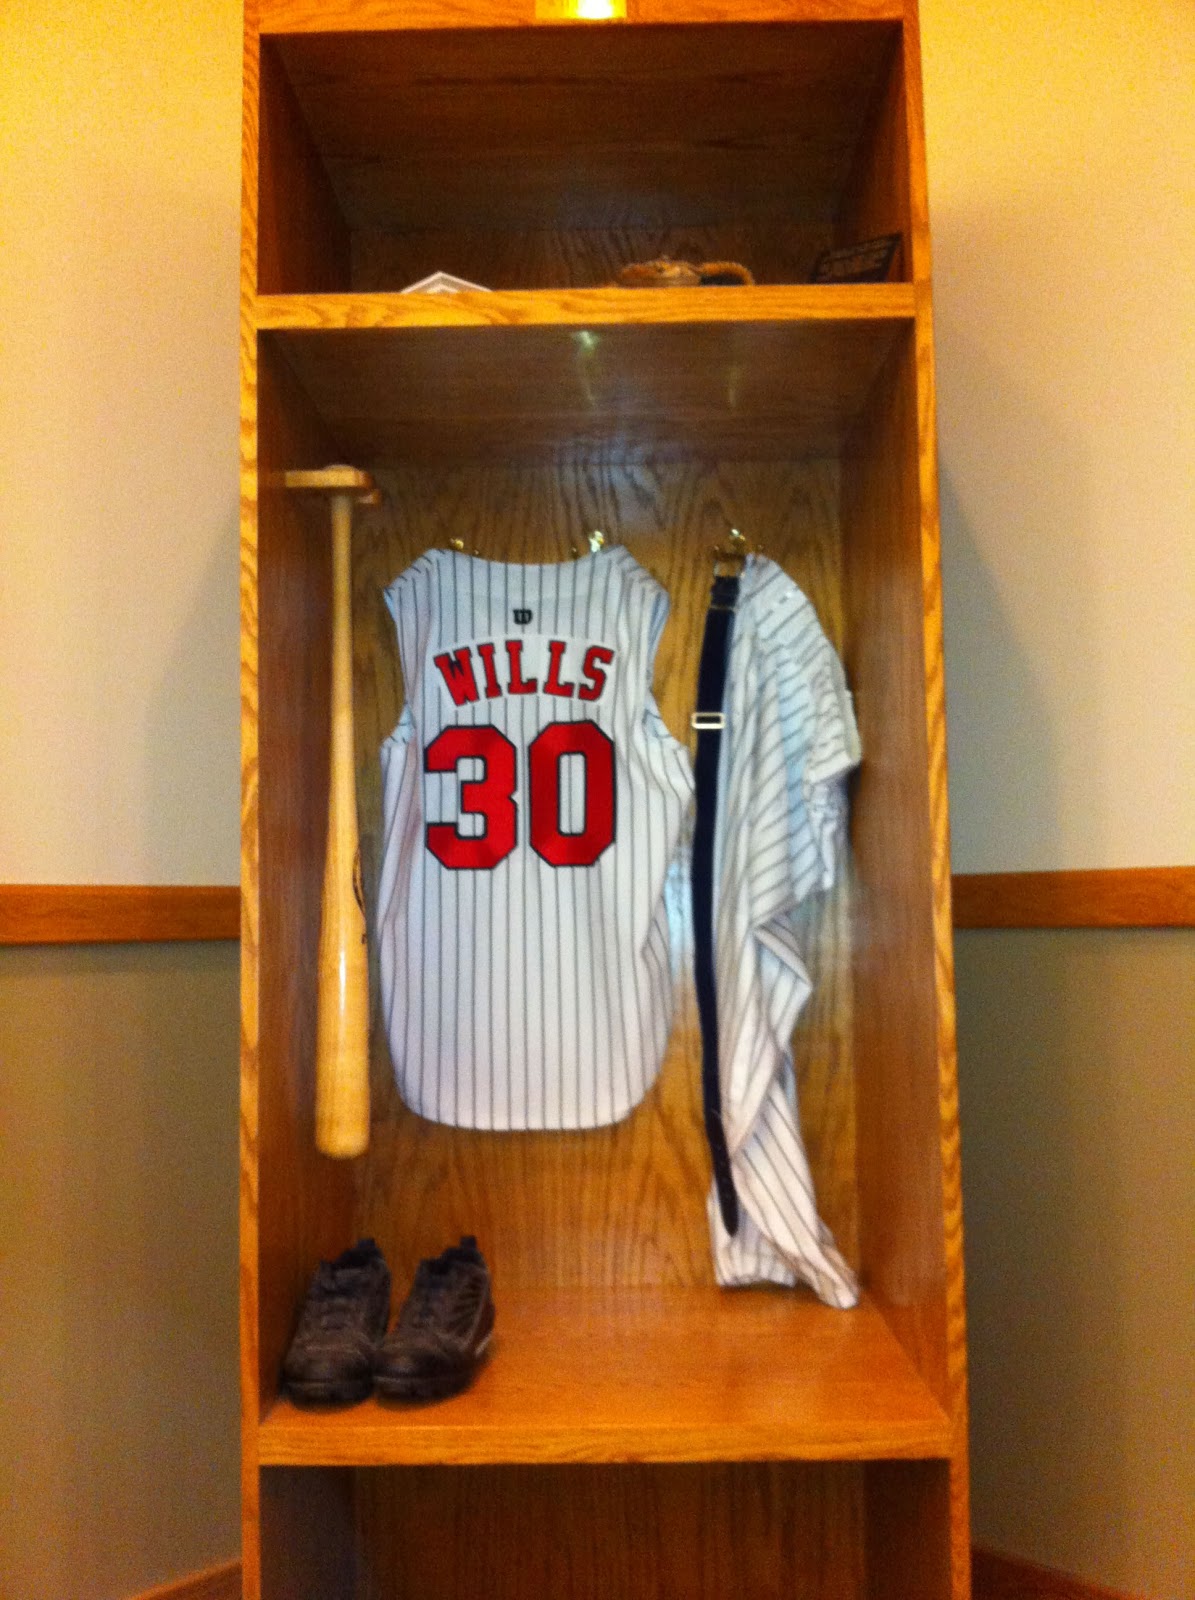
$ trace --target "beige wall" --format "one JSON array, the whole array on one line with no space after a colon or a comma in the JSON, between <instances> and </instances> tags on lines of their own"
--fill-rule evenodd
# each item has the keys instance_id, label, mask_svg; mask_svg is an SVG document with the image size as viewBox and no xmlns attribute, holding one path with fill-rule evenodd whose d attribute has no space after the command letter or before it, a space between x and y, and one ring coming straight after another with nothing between
<instances>
[{"instance_id":1,"label":"beige wall","mask_svg":"<svg viewBox=\"0 0 1195 1600\"><path fill-rule=\"evenodd\" d=\"M150 0L20 0L0 7L0 551L0 773L0 882L235 882L238 875L237 493L237 281L239 210L240 5L237 0L160 4Z\"/></svg>"},{"instance_id":2,"label":"beige wall","mask_svg":"<svg viewBox=\"0 0 1195 1600\"><path fill-rule=\"evenodd\" d=\"M116 1600L239 1553L236 1204L238 947L217 945L0 950L0 1349L0 1449L5 1489L0 1501L0 1594L8 1600Z\"/></svg>"},{"instance_id":3,"label":"beige wall","mask_svg":"<svg viewBox=\"0 0 1195 1600\"><path fill-rule=\"evenodd\" d=\"M955 869L964 872L1192 863L1195 859L1195 330L1195 9L1188 0L1027 0L982 5L921 0L937 341L951 796Z\"/></svg>"}]
</instances>

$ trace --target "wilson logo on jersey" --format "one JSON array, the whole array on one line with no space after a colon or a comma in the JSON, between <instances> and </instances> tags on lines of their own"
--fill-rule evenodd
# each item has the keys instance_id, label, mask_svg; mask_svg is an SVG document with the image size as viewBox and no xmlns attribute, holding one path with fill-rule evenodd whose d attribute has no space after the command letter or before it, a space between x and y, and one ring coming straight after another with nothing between
<instances>
[{"instance_id":1,"label":"wilson logo on jersey","mask_svg":"<svg viewBox=\"0 0 1195 1600\"><path fill-rule=\"evenodd\" d=\"M506 696L541 694L590 703L599 702L605 691L616 651L606 646L555 638L509 638L504 640L465 645L432 657L455 707L477 702L481 696L490 701Z\"/></svg>"},{"instance_id":2,"label":"wilson logo on jersey","mask_svg":"<svg viewBox=\"0 0 1195 1600\"><path fill-rule=\"evenodd\" d=\"M529 843L539 856L554 867L592 866L615 840L616 777L613 741L595 722L550 722L527 746ZM511 740L492 724L446 727L425 750L424 771L430 774L458 774L460 815L481 819L480 832L462 834L459 823L433 822L426 827L426 847L443 866L456 870L493 870L518 844L517 749ZM570 792L574 786L561 771L566 758L579 758L584 772L580 786L583 820L579 828L564 826L577 808ZM482 762L482 777L460 778L458 765L465 760Z\"/></svg>"}]
</instances>

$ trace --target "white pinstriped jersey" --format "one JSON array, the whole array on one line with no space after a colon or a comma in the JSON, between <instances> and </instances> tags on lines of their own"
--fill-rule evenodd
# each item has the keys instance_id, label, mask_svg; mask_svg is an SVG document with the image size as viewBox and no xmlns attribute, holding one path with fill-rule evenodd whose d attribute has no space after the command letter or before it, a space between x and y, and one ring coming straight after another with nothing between
<instances>
[{"instance_id":1,"label":"white pinstriped jersey","mask_svg":"<svg viewBox=\"0 0 1195 1600\"><path fill-rule=\"evenodd\" d=\"M861 755L852 706L840 663L806 597L773 561L750 556L742 575L727 670L715 834L714 933L723 1116L740 1210L738 1231L727 1235L713 1189L707 1201L717 1279L721 1284L807 1282L825 1303L848 1308L859 1298L856 1279L818 1215L811 1176L797 1121L795 1077L790 1043L793 1027L812 987L797 937L796 910L811 892L831 887L846 814L844 779Z\"/></svg>"},{"instance_id":2,"label":"white pinstriped jersey","mask_svg":"<svg viewBox=\"0 0 1195 1600\"><path fill-rule=\"evenodd\" d=\"M664 591L627 551L615 545L571 563L511 566L441 549L426 552L390 585L385 596L396 625L407 702L397 727L383 746L383 834L378 913L382 1009L400 1093L412 1110L436 1122L482 1129L589 1128L616 1122L641 1100L658 1073L671 1021L672 987L664 884L693 788L687 750L669 735L650 689L655 654L669 607Z\"/></svg>"}]
</instances>

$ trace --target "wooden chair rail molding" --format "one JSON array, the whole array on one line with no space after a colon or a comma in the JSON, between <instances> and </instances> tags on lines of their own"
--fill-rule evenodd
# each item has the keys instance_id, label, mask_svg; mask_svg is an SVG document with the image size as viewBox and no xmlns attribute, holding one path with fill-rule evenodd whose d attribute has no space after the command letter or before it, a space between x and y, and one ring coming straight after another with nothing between
<instances>
[{"instance_id":1,"label":"wooden chair rail molding","mask_svg":"<svg viewBox=\"0 0 1195 1600\"><path fill-rule=\"evenodd\" d=\"M240 891L237 885L217 886L4 885L0 887L0 945L237 940L240 932Z\"/></svg>"},{"instance_id":2,"label":"wooden chair rail molding","mask_svg":"<svg viewBox=\"0 0 1195 1600\"><path fill-rule=\"evenodd\" d=\"M1127 1596L1018 1559L976 1548L973 1552L972 1583L973 1600L1132 1600ZM176 1581L141 1595L135 1600L241 1600L241 1563L235 1561Z\"/></svg>"},{"instance_id":3,"label":"wooden chair rail molding","mask_svg":"<svg viewBox=\"0 0 1195 1600\"><path fill-rule=\"evenodd\" d=\"M953 878L954 923L957 929L1195 927L1195 866L962 875ZM238 886L190 886L0 885L0 945L209 940L234 940L239 937L240 895Z\"/></svg>"},{"instance_id":4,"label":"wooden chair rail molding","mask_svg":"<svg viewBox=\"0 0 1195 1600\"><path fill-rule=\"evenodd\" d=\"M955 875L953 881L953 920L956 928L1082 928L1195 927L1195 866Z\"/></svg>"}]
</instances>

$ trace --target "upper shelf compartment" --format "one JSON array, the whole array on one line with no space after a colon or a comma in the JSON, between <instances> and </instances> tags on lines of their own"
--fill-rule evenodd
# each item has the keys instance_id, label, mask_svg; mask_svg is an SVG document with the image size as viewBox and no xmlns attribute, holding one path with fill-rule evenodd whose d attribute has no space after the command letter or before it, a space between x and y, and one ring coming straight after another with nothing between
<instances>
[{"instance_id":1,"label":"upper shelf compartment","mask_svg":"<svg viewBox=\"0 0 1195 1600\"><path fill-rule=\"evenodd\" d=\"M609 453L763 458L835 454L841 449L891 349L911 329L915 306L910 285L886 284L799 288L535 291L450 296L342 295L260 297L256 306L264 351L281 354L342 457L371 467L408 460L533 462Z\"/></svg>"},{"instance_id":2,"label":"upper shelf compartment","mask_svg":"<svg viewBox=\"0 0 1195 1600\"><path fill-rule=\"evenodd\" d=\"M496 289L600 287L625 263L657 256L742 262L762 285L807 283L814 259L826 246L908 229L901 184L888 182L904 130L898 22L823 22L762 25L736 23L582 26L277 34L262 39L258 288L263 293L390 291L440 269ZM907 276L907 251L894 263L894 276Z\"/></svg>"}]
</instances>

